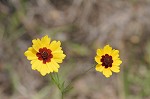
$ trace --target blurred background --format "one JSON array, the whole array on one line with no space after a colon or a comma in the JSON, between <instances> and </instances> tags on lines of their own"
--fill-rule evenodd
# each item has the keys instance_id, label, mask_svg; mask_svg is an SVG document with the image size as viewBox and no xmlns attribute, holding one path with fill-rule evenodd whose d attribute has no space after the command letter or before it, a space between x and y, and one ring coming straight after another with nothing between
<instances>
[{"instance_id":1,"label":"blurred background","mask_svg":"<svg viewBox=\"0 0 150 99\"><path fill-rule=\"evenodd\" d=\"M68 83L72 81L73 90L66 94L65 99L150 99L150 0L0 0L0 99L60 99L60 93L56 86L54 86L50 79L49 75L43 77L36 71L31 70L30 60L29 62L24 55L24 53L32 44L32 39L39 38L45 35L49 35L54 40L58 40L62 41L62 45L64 52L67 56L61 66L58 74ZM89 71L89 72L78 77L78 75L83 73L86 70L96 64L94 60L97 48L103 48L106 44L110 44L114 48L120 50L120 56L123 61L121 65L121 72L117 74L113 73L113 75L108 79L103 76L102 73L97 72L93 69Z\"/></svg>"}]
</instances>

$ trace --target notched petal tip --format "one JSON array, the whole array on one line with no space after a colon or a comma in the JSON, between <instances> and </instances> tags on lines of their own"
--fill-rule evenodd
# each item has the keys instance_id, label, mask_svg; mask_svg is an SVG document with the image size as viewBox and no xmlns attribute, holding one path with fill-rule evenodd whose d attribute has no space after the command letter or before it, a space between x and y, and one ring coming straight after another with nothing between
<instances>
[{"instance_id":1,"label":"notched petal tip","mask_svg":"<svg viewBox=\"0 0 150 99\"><path fill-rule=\"evenodd\" d=\"M41 40L46 41L50 41L50 39L52 38L48 37L48 35L46 35L42 37Z\"/></svg>"},{"instance_id":2,"label":"notched petal tip","mask_svg":"<svg viewBox=\"0 0 150 99\"><path fill-rule=\"evenodd\" d=\"M49 38L48 35L43 36L46 38Z\"/></svg>"},{"instance_id":3,"label":"notched petal tip","mask_svg":"<svg viewBox=\"0 0 150 99\"><path fill-rule=\"evenodd\" d=\"M99 56L97 56L94 58L97 63L100 64L101 64L101 60L100 62L101 57Z\"/></svg>"},{"instance_id":4,"label":"notched petal tip","mask_svg":"<svg viewBox=\"0 0 150 99\"><path fill-rule=\"evenodd\" d=\"M64 55L63 59L66 57L66 56L67 55L63 54Z\"/></svg>"},{"instance_id":5,"label":"notched petal tip","mask_svg":"<svg viewBox=\"0 0 150 99\"><path fill-rule=\"evenodd\" d=\"M27 51L26 52L25 50L24 55L27 56Z\"/></svg>"},{"instance_id":6,"label":"notched petal tip","mask_svg":"<svg viewBox=\"0 0 150 99\"><path fill-rule=\"evenodd\" d=\"M108 78L109 77L112 75L112 71L108 68L106 70L106 67L103 71L103 75Z\"/></svg>"},{"instance_id":7,"label":"notched petal tip","mask_svg":"<svg viewBox=\"0 0 150 99\"><path fill-rule=\"evenodd\" d=\"M110 47L110 45L108 44L106 45L104 46L106 47Z\"/></svg>"},{"instance_id":8,"label":"notched petal tip","mask_svg":"<svg viewBox=\"0 0 150 99\"><path fill-rule=\"evenodd\" d=\"M102 49L97 49L96 54L100 56L100 55L104 54L103 53Z\"/></svg>"},{"instance_id":9,"label":"notched petal tip","mask_svg":"<svg viewBox=\"0 0 150 99\"><path fill-rule=\"evenodd\" d=\"M54 71L54 72L58 72L58 69L57 69L55 70Z\"/></svg>"},{"instance_id":10,"label":"notched petal tip","mask_svg":"<svg viewBox=\"0 0 150 99\"><path fill-rule=\"evenodd\" d=\"M106 78L108 78L112 75L107 76L105 75Z\"/></svg>"},{"instance_id":11,"label":"notched petal tip","mask_svg":"<svg viewBox=\"0 0 150 99\"><path fill-rule=\"evenodd\" d=\"M59 44L60 47L61 43L60 41L59 41L56 42Z\"/></svg>"},{"instance_id":12,"label":"notched petal tip","mask_svg":"<svg viewBox=\"0 0 150 99\"><path fill-rule=\"evenodd\" d=\"M96 71L102 72L104 69L104 67L102 66L103 65L97 64L95 68Z\"/></svg>"},{"instance_id":13,"label":"notched petal tip","mask_svg":"<svg viewBox=\"0 0 150 99\"><path fill-rule=\"evenodd\" d=\"M108 44L104 46L104 49L112 49L112 47Z\"/></svg>"},{"instance_id":14,"label":"notched petal tip","mask_svg":"<svg viewBox=\"0 0 150 99\"><path fill-rule=\"evenodd\" d=\"M102 74L107 78L108 78L112 75L106 75Z\"/></svg>"},{"instance_id":15,"label":"notched petal tip","mask_svg":"<svg viewBox=\"0 0 150 99\"><path fill-rule=\"evenodd\" d=\"M33 39L32 42L34 45L36 43L37 39Z\"/></svg>"},{"instance_id":16,"label":"notched petal tip","mask_svg":"<svg viewBox=\"0 0 150 99\"><path fill-rule=\"evenodd\" d=\"M104 50L103 48L105 54L110 54L112 50L112 47L108 45L104 46Z\"/></svg>"},{"instance_id":17,"label":"notched petal tip","mask_svg":"<svg viewBox=\"0 0 150 99\"><path fill-rule=\"evenodd\" d=\"M120 64L122 64L122 60L120 58Z\"/></svg>"},{"instance_id":18,"label":"notched petal tip","mask_svg":"<svg viewBox=\"0 0 150 99\"><path fill-rule=\"evenodd\" d=\"M44 76L48 73L39 73L43 76Z\"/></svg>"}]
</instances>

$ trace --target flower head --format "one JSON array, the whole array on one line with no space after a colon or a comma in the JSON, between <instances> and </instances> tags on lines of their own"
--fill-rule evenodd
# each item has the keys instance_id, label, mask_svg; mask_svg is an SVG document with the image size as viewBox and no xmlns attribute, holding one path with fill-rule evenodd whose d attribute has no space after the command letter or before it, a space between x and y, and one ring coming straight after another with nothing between
<instances>
[{"instance_id":1,"label":"flower head","mask_svg":"<svg viewBox=\"0 0 150 99\"><path fill-rule=\"evenodd\" d=\"M63 53L62 49L60 45L61 45L61 42L59 41L54 41L50 42L51 40L47 35L45 36L40 39L36 39L32 40L33 45L31 46L33 47L29 47L27 51L24 53L28 60L31 60L32 68L33 70L37 70L38 71L44 76L49 73L52 72L58 72L58 68L60 67L58 63L62 63L62 61L65 57L67 55L63 54Z\"/></svg>"},{"instance_id":2,"label":"flower head","mask_svg":"<svg viewBox=\"0 0 150 99\"><path fill-rule=\"evenodd\" d=\"M122 62L119 57L119 51L114 49L108 45L107 45L103 48L105 49L97 49L97 54L95 58L95 61L99 64L97 64L95 69L97 69L95 70L103 73L103 75L105 75L106 77L110 77L112 74L112 72L116 72L116 73L120 72L120 68L119 66Z\"/></svg>"}]
</instances>

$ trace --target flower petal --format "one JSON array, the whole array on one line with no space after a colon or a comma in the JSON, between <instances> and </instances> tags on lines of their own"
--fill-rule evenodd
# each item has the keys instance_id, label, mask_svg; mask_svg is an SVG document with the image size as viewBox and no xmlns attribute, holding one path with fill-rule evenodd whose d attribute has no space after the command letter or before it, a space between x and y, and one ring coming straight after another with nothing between
<instances>
[{"instance_id":1,"label":"flower petal","mask_svg":"<svg viewBox=\"0 0 150 99\"><path fill-rule=\"evenodd\" d=\"M95 70L96 68L96 71L102 72L104 70L104 66L103 66L99 64L97 64Z\"/></svg>"},{"instance_id":2,"label":"flower petal","mask_svg":"<svg viewBox=\"0 0 150 99\"><path fill-rule=\"evenodd\" d=\"M41 75L45 76L46 74L50 72L49 69L46 64L43 64L40 71Z\"/></svg>"},{"instance_id":3,"label":"flower petal","mask_svg":"<svg viewBox=\"0 0 150 99\"><path fill-rule=\"evenodd\" d=\"M48 63L46 63L48 68L50 72L53 72L54 71L52 67L51 68L52 63L50 62Z\"/></svg>"},{"instance_id":4,"label":"flower petal","mask_svg":"<svg viewBox=\"0 0 150 99\"><path fill-rule=\"evenodd\" d=\"M56 59L63 59L67 56L64 54L59 54L55 53L57 54L53 54L53 58Z\"/></svg>"},{"instance_id":5,"label":"flower petal","mask_svg":"<svg viewBox=\"0 0 150 99\"><path fill-rule=\"evenodd\" d=\"M101 57L103 54L104 56L103 50L101 49L97 49L97 55Z\"/></svg>"},{"instance_id":6,"label":"flower petal","mask_svg":"<svg viewBox=\"0 0 150 99\"><path fill-rule=\"evenodd\" d=\"M52 51L58 50L56 49L59 48L61 44L61 42L60 41L56 42L57 41L52 41L49 47Z\"/></svg>"},{"instance_id":7,"label":"flower petal","mask_svg":"<svg viewBox=\"0 0 150 99\"><path fill-rule=\"evenodd\" d=\"M47 34L46 36L42 37L41 42L43 44L46 46L48 46L50 44L50 40L51 40L48 36Z\"/></svg>"},{"instance_id":8,"label":"flower petal","mask_svg":"<svg viewBox=\"0 0 150 99\"><path fill-rule=\"evenodd\" d=\"M56 50L51 53L53 54L63 54L63 51L61 50Z\"/></svg>"},{"instance_id":9,"label":"flower petal","mask_svg":"<svg viewBox=\"0 0 150 99\"><path fill-rule=\"evenodd\" d=\"M28 50L29 51L30 51L34 54L38 53L37 52L36 49L35 51L33 47L29 47Z\"/></svg>"},{"instance_id":10,"label":"flower petal","mask_svg":"<svg viewBox=\"0 0 150 99\"><path fill-rule=\"evenodd\" d=\"M118 60L114 60L114 63L113 61L112 65L119 66L122 62L119 58Z\"/></svg>"},{"instance_id":11,"label":"flower petal","mask_svg":"<svg viewBox=\"0 0 150 99\"><path fill-rule=\"evenodd\" d=\"M32 67L32 69L35 70L37 69L39 72L42 64L42 62L38 60L33 60L31 61Z\"/></svg>"},{"instance_id":12,"label":"flower petal","mask_svg":"<svg viewBox=\"0 0 150 99\"><path fill-rule=\"evenodd\" d=\"M58 68L57 67L53 61L52 61L48 63L50 69L55 72L58 72Z\"/></svg>"},{"instance_id":13,"label":"flower petal","mask_svg":"<svg viewBox=\"0 0 150 99\"><path fill-rule=\"evenodd\" d=\"M54 65L56 68L60 68L60 65L59 67L58 62L57 64L53 58L51 61Z\"/></svg>"},{"instance_id":14,"label":"flower petal","mask_svg":"<svg viewBox=\"0 0 150 99\"><path fill-rule=\"evenodd\" d=\"M95 60L98 64L102 64L100 60L101 60L101 57L100 56L96 56L95 59Z\"/></svg>"},{"instance_id":15,"label":"flower petal","mask_svg":"<svg viewBox=\"0 0 150 99\"><path fill-rule=\"evenodd\" d=\"M108 68L104 68L103 72L103 76L104 74L106 78L107 76L107 78L111 76L112 74L111 70Z\"/></svg>"},{"instance_id":16,"label":"flower petal","mask_svg":"<svg viewBox=\"0 0 150 99\"><path fill-rule=\"evenodd\" d=\"M27 58L29 60L33 60L39 58L37 56L30 51L26 51L24 54Z\"/></svg>"},{"instance_id":17,"label":"flower petal","mask_svg":"<svg viewBox=\"0 0 150 99\"><path fill-rule=\"evenodd\" d=\"M58 63L62 63L63 61L63 59L57 59L53 58L54 61Z\"/></svg>"},{"instance_id":18,"label":"flower petal","mask_svg":"<svg viewBox=\"0 0 150 99\"><path fill-rule=\"evenodd\" d=\"M120 67L116 66L112 66L110 69L114 72L118 73L119 71L120 73Z\"/></svg>"},{"instance_id":19,"label":"flower petal","mask_svg":"<svg viewBox=\"0 0 150 99\"><path fill-rule=\"evenodd\" d=\"M111 54L113 58L113 60L114 60L118 59L119 55L119 50L113 50Z\"/></svg>"},{"instance_id":20,"label":"flower petal","mask_svg":"<svg viewBox=\"0 0 150 99\"><path fill-rule=\"evenodd\" d=\"M113 48L108 45L107 44L104 48L104 54L109 54L110 55L112 50L112 49Z\"/></svg>"},{"instance_id":21,"label":"flower petal","mask_svg":"<svg viewBox=\"0 0 150 99\"><path fill-rule=\"evenodd\" d=\"M32 40L33 45L32 46L38 53L39 49L44 47L40 40L41 39L36 39Z\"/></svg>"}]
</instances>

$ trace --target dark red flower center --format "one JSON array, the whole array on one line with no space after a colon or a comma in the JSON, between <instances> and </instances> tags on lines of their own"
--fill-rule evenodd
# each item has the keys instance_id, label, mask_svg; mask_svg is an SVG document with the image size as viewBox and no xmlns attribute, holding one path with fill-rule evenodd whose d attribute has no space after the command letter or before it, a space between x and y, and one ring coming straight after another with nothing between
<instances>
[{"instance_id":1,"label":"dark red flower center","mask_svg":"<svg viewBox=\"0 0 150 99\"><path fill-rule=\"evenodd\" d=\"M39 50L40 51L36 53L36 57L37 56L39 60L43 61L44 64L46 64L46 62L50 62L52 60L50 59L54 57L53 56L51 52L53 52L51 50L46 48L47 47L42 47L44 48L40 48Z\"/></svg>"},{"instance_id":2,"label":"dark red flower center","mask_svg":"<svg viewBox=\"0 0 150 99\"><path fill-rule=\"evenodd\" d=\"M107 54L106 54L104 55L103 55L100 61L102 62L102 66L105 66L105 68L112 67L113 59L112 61L112 56L111 56Z\"/></svg>"}]
</instances>

